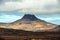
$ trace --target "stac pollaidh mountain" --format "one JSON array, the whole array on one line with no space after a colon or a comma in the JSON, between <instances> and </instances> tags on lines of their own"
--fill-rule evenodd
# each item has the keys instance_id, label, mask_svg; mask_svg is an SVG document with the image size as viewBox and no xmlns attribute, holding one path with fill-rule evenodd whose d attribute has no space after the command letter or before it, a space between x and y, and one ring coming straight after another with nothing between
<instances>
[{"instance_id":1,"label":"stac pollaidh mountain","mask_svg":"<svg viewBox=\"0 0 60 40\"><path fill-rule=\"evenodd\" d=\"M10 23L0 23L0 29L3 28L8 29L12 29L16 30L14 29L18 30L31 31L59 31L60 30L60 26L59 28L58 25L47 22L43 20L39 19L34 15L30 14L25 14L22 18L14 22Z\"/></svg>"}]
</instances>

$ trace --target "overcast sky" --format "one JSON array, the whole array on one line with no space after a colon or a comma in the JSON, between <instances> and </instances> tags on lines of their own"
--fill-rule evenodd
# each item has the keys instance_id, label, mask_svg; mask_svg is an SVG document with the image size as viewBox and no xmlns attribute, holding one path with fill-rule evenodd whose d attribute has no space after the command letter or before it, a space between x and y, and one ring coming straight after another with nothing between
<instances>
[{"instance_id":1,"label":"overcast sky","mask_svg":"<svg viewBox=\"0 0 60 40\"><path fill-rule=\"evenodd\" d=\"M15 11L25 13L32 13L37 14L37 13L41 14L48 13L50 14L60 12L60 0L0 0L0 12L5 11L3 12Z\"/></svg>"}]
</instances>

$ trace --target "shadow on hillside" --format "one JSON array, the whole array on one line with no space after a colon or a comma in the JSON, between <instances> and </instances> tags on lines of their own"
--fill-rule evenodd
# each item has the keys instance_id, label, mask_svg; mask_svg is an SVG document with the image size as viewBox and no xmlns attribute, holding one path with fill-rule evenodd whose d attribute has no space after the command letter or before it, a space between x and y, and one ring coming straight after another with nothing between
<instances>
[{"instance_id":1,"label":"shadow on hillside","mask_svg":"<svg viewBox=\"0 0 60 40\"><path fill-rule=\"evenodd\" d=\"M0 40L6 40L4 39L0 37Z\"/></svg>"}]
</instances>

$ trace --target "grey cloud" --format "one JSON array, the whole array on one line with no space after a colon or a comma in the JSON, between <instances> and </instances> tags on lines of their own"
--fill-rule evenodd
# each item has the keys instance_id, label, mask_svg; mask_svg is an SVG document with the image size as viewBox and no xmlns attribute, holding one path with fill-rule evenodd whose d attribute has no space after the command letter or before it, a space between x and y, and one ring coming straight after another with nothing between
<instances>
[{"instance_id":1,"label":"grey cloud","mask_svg":"<svg viewBox=\"0 0 60 40\"><path fill-rule=\"evenodd\" d=\"M15 2L20 1L18 2L23 2L23 0L0 0L0 5L6 2Z\"/></svg>"},{"instance_id":2,"label":"grey cloud","mask_svg":"<svg viewBox=\"0 0 60 40\"><path fill-rule=\"evenodd\" d=\"M0 4L1 4L5 1L2 0L0 0Z\"/></svg>"},{"instance_id":3,"label":"grey cloud","mask_svg":"<svg viewBox=\"0 0 60 40\"><path fill-rule=\"evenodd\" d=\"M24 1L22 0L0 0L0 2L4 2L11 1Z\"/></svg>"},{"instance_id":4,"label":"grey cloud","mask_svg":"<svg viewBox=\"0 0 60 40\"><path fill-rule=\"evenodd\" d=\"M60 0L57 1L60 2Z\"/></svg>"},{"instance_id":5,"label":"grey cloud","mask_svg":"<svg viewBox=\"0 0 60 40\"><path fill-rule=\"evenodd\" d=\"M41 6L40 7L38 6L38 9L36 9L34 4L34 8L33 8L30 10L30 8L28 7L29 6L24 4L26 7L28 7L28 8L24 9L25 7L21 5L18 2L23 2L24 0L0 0L0 10L2 12L3 11L4 12L5 11L5 12L10 12L13 11L13 12L23 12L24 13L26 11L27 13L32 12L34 10L34 14L35 12L38 12L38 13L50 13L51 12L51 13L54 12L55 14L56 12L60 12L60 8L59 5L60 5L59 3L60 3L60 0L58 0L58 6L53 4L46 4L44 5L43 9L39 9ZM8 5L2 5L2 4L5 4L5 2L12 2L12 4L8 4ZM15 3L13 3L13 2L17 2L18 3L18 5L15 5ZM23 9L20 8L23 7ZM35 0L34 0L35 1ZM2 6L1 5L2 5ZM19 5L20 5L20 6ZM28 9L29 8L29 9ZM56 9L55 9L56 8Z\"/></svg>"},{"instance_id":6,"label":"grey cloud","mask_svg":"<svg viewBox=\"0 0 60 40\"><path fill-rule=\"evenodd\" d=\"M22 0L8 0L11 1L24 1Z\"/></svg>"},{"instance_id":7,"label":"grey cloud","mask_svg":"<svg viewBox=\"0 0 60 40\"><path fill-rule=\"evenodd\" d=\"M60 5L60 0L58 0L58 4Z\"/></svg>"}]
</instances>

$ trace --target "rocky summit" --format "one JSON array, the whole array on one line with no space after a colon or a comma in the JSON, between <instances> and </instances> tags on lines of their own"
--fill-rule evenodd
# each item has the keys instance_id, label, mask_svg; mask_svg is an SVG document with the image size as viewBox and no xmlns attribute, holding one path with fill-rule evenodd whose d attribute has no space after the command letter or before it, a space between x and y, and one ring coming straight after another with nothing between
<instances>
[{"instance_id":1,"label":"rocky summit","mask_svg":"<svg viewBox=\"0 0 60 40\"><path fill-rule=\"evenodd\" d=\"M35 17L35 15L30 14L32 15L28 14L26 14L21 18L24 19L34 21L39 19Z\"/></svg>"}]
</instances>

